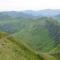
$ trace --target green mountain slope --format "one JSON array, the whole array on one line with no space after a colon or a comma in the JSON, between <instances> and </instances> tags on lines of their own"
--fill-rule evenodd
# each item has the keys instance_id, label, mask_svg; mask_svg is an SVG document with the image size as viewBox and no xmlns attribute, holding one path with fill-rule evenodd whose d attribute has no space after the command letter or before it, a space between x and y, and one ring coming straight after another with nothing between
<instances>
[{"instance_id":1,"label":"green mountain slope","mask_svg":"<svg viewBox=\"0 0 60 60\"><path fill-rule=\"evenodd\" d=\"M21 41L24 42L23 45L25 43L31 48L40 53L47 53L48 56L51 57L50 54L52 55L53 53L54 56L58 56L60 59L60 54L56 54L59 53L60 51L60 21L58 21L52 18L48 18L44 17L45 18L31 19L16 19L18 18L14 19L8 19L4 21L0 21L0 31L3 32L7 32L14 35L11 35L15 37L13 38L15 38L17 42L19 42L20 45ZM55 54L56 51L58 53Z\"/></svg>"},{"instance_id":2,"label":"green mountain slope","mask_svg":"<svg viewBox=\"0 0 60 60\"><path fill-rule=\"evenodd\" d=\"M0 40L0 60L43 60L40 56L31 51L27 48L21 43L22 44L17 43L12 37L2 37ZM4 32L3 34L5 34ZM1 33L0 35L1 37Z\"/></svg>"},{"instance_id":3,"label":"green mountain slope","mask_svg":"<svg viewBox=\"0 0 60 60\"><path fill-rule=\"evenodd\" d=\"M56 60L56 58L53 57L54 57L46 54L42 54L41 55L33 51L31 49L29 49L29 47L27 47L25 44L22 44L22 42L21 43L18 42L11 35L10 36L5 36L5 35L7 35L6 33L0 33L0 36L1 38L0 38L0 60L50 60L50 59L53 60L53 59ZM2 37L2 35L4 35L4 36ZM1 34L3 34L1 35ZM9 34L8 34L9 35Z\"/></svg>"},{"instance_id":4,"label":"green mountain slope","mask_svg":"<svg viewBox=\"0 0 60 60\"><path fill-rule=\"evenodd\" d=\"M24 27L22 27L22 29L20 28L18 29L19 31L17 33L14 34L15 37L18 41L22 40L27 43L29 46L38 51L41 51L41 52L52 52L52 49L54 52L56 49L58 52L60 49L58 49L60 47L60 44L59 43L60 43L60 38L59 38L60 33L59 33L60 31L59 27L60 25L58 23L56 24L56 20L53 19L48 19L48 18L41 18L41 19L37 19L37 20L23 20L22 21L20 20L20 22L18 22L18 24L16 24L17 22L12 24L16 24L17 28L19 27L17 25L19 25L19 26L24 26ZM49 21L48 23L47 21ZM50 26L52 26L51 28ZM19 24L20 24L20 25ZM57 46L57 47L56 46Z\"/></svg>"}]
</instances>

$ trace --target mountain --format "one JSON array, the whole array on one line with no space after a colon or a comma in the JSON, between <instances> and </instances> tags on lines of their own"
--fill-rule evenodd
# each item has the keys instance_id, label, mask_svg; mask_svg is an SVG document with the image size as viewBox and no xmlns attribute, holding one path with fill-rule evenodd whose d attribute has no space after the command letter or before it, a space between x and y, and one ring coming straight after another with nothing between
<instances>
[{"instance_id":1,"label":"mountain","mask_svg":"<svg viewBox=\"0 0 60 60\"><path fill-rule=\"evenodd\" d=\"M1 55L0 55L1 57L0 57L1 60L15 60L16 59L16 60L60 60L60 19L57 19L55 16L57 16L57 15L54 15L55 13L53 14L52 13L50 14L50 12L51 10L43 10L44 12L48 12L49 14L51 15L51 14L54 15L54 16L49 16L48 17L47 16L45 17L45 16L41 16L39 15L39 16L37 16L38 13L35 15L35 11L34 14L32 14L33 13L33 11L22 11L22 12L15 12L15 11L10 11L10 12L0 12L0 43L2 46L0 46L1 50L0 50L2 52ZM40 12L40 11L39 12ZM42 12L41 12L42 13ZM40 13L39 14L40 14ZM32 14L32 15L31 14ZM46 14L45 15L46 15Z\"/></svg>"},{"instance_id":2,"label":"mountain","mask_svg":"<svg viewBox=\"0 0 60 60\"><path fill-rule=\"evenodd\" d=\"M25 43L19 42L18 41L13 38L15 37L13 37L7 33L3 32L0 32L0 38L1 36L0 41L0 49L1 47L0 52L0 60L55 60L57 59L53 56L46 54L40 54L34 51L28 47ZM3 35L3 36L2 37L2 35ZM46 58L46 56L47 56L47 57Z\"/></svg>"},{"instance_id":3,"label":"mountain","mask_svg":"<svg viewBox=\"0 0 60 60\"><path fill-rule=\"evenodd\" d=\"M16 12L18 11L10 11L4 12L0 12L0 17L5 15L7 17L8 16L13 17L17 18L15 17L22 18L33 18L37 17L35 18L42 17L55 17L55 16L60 14L60 9L52 10L54 9L46 9L44 10L35 11L31 10L20 11Z\"/></svg>"},{"instance_id":4,"label":"mountain","mask_svg":"<svg viewBox=\"0 0 60 60\"><path fill-rule=\"evenodd\" d=\"M25 47L25 45L21 43L19 43L16 41L15 40L11 35L9 37L9 33L8 36L4 36L7 35L7 33L0 32L0 38L1 36L0 41L0 49L1 47L0 52L0 60L43 60L43 58L39 56L39 55L34 52L30 50L28 49L30 48ZM3 36L2 37L2 35L3 35Z\"/></svg>"}]
</instances>

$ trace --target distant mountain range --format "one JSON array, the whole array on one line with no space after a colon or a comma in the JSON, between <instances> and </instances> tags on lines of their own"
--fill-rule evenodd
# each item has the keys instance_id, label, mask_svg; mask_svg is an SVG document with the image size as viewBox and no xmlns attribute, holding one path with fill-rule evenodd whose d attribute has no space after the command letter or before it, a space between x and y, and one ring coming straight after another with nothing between
<instances>
[{"instance_id":1,"label":"distant mountain range","mask_svg":"<svg viewBox=\"0 0 60 60\"><path fill-rule=\"evenodd\" d=\"M26 17L24 18L30 17L28 18L37 17L58 17L59 19L60 15L60 9L52 10L54 9L44 9L46 10L35 11L31 10L19 11L20 12L14 11L10 11L4 12L0 12L0 17L4 17L2 16L7 17L5 16L14 17L20 17L18 18L22 17Z\"/></svg>"}]
</instances>

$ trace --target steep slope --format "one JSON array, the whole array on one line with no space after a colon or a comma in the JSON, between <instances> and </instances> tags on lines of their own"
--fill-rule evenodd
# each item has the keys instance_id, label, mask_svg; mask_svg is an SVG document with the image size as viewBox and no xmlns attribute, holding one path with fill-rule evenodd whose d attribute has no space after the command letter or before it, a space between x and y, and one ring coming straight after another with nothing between
<instances>
[{"instance_id":1,"label":"steep slope","mask_svg":"<svg viewBox=\"0 0 60 60\"><path fill-rule=\"evenodd\" d=\"M12 37L2 37L0 40L0 60L43 60L40 56L31 51L27 48L21 43L22 44L17 43ZM2 33L4 36L5 34L6 33ZM0 33L0 37L1 35Z\"/></svg>"},{"instance_id":2,"label":"steep slope","mask_svg":"<svg viewBox=\"0 0 60 60\"><path fill-rule=\"evenodd\" d=\"M7 32L11 34L13 34L14 38L15 38L14 41L15 41L16 38L17 43L18 41L20 45L22 40L24 43L22 44L26 43L29 47L34 49L35 50L40 53L41 52L42 53L46 53L50 54L53 53L53 56L54 54L55 56L57 54L58 57L58 55L60 56L58 53L60 52L60 21L56 22L58 21L52 18L42 17L43 18L33 19L16 19L18 18L14 19L10 19L12 20L8 19L4 21L0 21L0 31L3 32L1 31ZM7 39L9 40L10 39L11 41L11 38ZM50 57L52 56L47 55ZM56 54L55 54L55 52L57 52ZM14 44L16 43L12 43Z\"/></svg>"},{"instance_id":3,"label":"steep slope","mask_svg":"<svg viewBox=\"0 0 60 60\"><path fill-rule=\"evenodd\" d=\"M11 36L7 36L1 37L0 41L0 60L55 60L57 59L52 56L45 54L46 55L42 54L41 55L35 52L30 49L28 49L30 48L25 45L21 43L19 43L10 35ZM1 34L5 35L7 33L1 33L0 36L2 35Z\"/></svg>"},{"instance_id":4,"label":"steep slope","mask_svg":"<svg viewBox=\"0 0 60 60\"><path fill-rule=\"evenodd\" d=\"M58 22L56 25L56 21L58 21L56 20L52 18L42 17L43 18L35 19L30 20L32 19L14 19L10 20L0 21L0 31L4 31L9 33L13 33L11 34L15 33L17 34L14 34L14 35L17 41L18 39L18 41L23 40L25 42L31 47L38 51L47 52L49 52L53 50L53 51L58 50L60 50L55 48L59 48L58 45L60 42L60 37L59 39L60 33L59 34L60 29L59 26L60 28L60 20L59 22L58 20L59 24Z\"/></svg>"},{"instance_id":5,"label":"steep slope","mask_svg":"<svg viewBox=\"0 0 60 60\"><path fill-rule=\"evenodd\" d=\"M14 35L16 39L18 39L19 42L20 38L22 40L27 43L27 44L33 48L38 51L47 52L49 52L54 49L55 50L57 48L59 48L58 45L60 42L60 37L59 39L60 32L59 34L60 28L59 30L60 24L59 25L60 22L56 24L56 21L58 21L51 18L47 19L49 18L45 19L47 18L40 18L42 19L37 20L39 19L35 20L24 20L22 21L20 27L23 23L24 25L24 26L22 30L20 28L20 31L19 31L15 34ZM48 21L50 22L47 22ZM19 23L20 23L20 22L19 21ZM17 25L17 27L18 27L18 26ZM59 44L59 46L60 46L60 45Z\"/></svg>"}]
</instances>

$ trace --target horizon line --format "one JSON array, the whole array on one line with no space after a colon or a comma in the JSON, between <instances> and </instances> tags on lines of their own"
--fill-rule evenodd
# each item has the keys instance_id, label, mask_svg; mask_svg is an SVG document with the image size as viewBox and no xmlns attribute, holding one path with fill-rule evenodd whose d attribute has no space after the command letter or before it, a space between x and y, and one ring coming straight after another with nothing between
<instances>
[{"instance_id":1,"label":"horizon line","mask_svg":"<svg viewBox=\"0 0 60 60\"><path fill-rule=\"evenodd\" d=\"M17 12L28 11L37 11L48 10L60 10L60 8L58 9L45 9L35 10L31 9L21 10L0 10L0 12L8 12L13 11Z\"/></svg>"}]
</instances>

